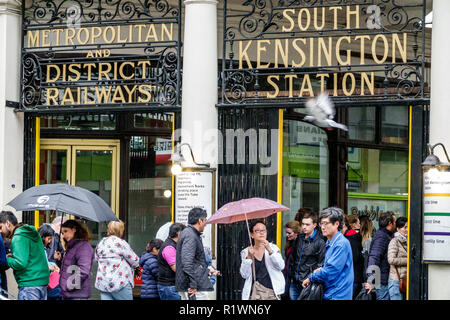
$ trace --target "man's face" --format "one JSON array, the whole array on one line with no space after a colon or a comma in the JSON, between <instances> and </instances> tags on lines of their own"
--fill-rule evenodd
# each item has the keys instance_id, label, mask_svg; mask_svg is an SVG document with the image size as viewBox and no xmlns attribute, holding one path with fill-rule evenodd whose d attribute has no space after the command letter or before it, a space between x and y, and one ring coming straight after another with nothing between
<instances>
[{"instance_id":1,"label":"man's face","mask_svg":"<svg viewBox=\"0 0 450 320\"><path fill-rule=\"evenodd\" d=\"M14 228L14 226L9 222L11 221L7 221L4 223L0 223L0 233L1 233L3 238L9 238Z\"/></svg>"},{"instance_id":2,"label":"man's face","mask_svg":"<svg viewBox=\"0 0 450 320\"><path fill-rule=\"evenodd\" d=\"M325 237L334 236L338 231L339 221L337 221L333 224L330 220L328 216L327 218L322 218L320 224L322 232L322 233Z\"/></svg>"},{"instance_id":3,"label":"man's face","mask_svg":"<svg viewBox=\"0 0 450 320\"><path fill-rule=\"evenodd\" d=\"M396 218L397 217L393 216L393 222L389 222L387 227L386 227L389 231L394 232L396 229Z\"/></svg>"},{"instance_id":4,"label":"man's face","mask_svg":"<svg viewBox=\"0 0 450 320\"><path fill-rule=\"evenodd\" d=\"M302 228L304 232L307 236L309 236L313 233L315 228L317 225L315 222L314 224L312 218L305 218L303 219L302 220Z\"/></svg>"},{"instance_id":5,"label":"man's face","mask_svg":"<svg viewBox=\"0 0 450 320\"><path fill-rule=\"evenodd\" d=\"M199 231L202 232L204 231L206 224L207 217L206 219L206 217L203 219L199 219L199 224L198 222L199 227Z\"/></svg>"}]
</instances>

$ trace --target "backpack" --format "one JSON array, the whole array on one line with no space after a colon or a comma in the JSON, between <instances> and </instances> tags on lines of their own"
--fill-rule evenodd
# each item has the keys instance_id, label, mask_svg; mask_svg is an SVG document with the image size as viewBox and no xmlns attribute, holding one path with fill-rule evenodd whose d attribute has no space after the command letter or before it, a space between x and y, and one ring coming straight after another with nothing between
<instances>
[{"instance_id":1,"label":"backpack","mask_svg":"<svg viewBox=\"0 0 450 320\"><path fill-rule=\"evenodd\" d=\"M299 297L298 296L298 300L323 300L323 284L321 283L313 283L303 289Z\"/></svg>"}]
</instances>

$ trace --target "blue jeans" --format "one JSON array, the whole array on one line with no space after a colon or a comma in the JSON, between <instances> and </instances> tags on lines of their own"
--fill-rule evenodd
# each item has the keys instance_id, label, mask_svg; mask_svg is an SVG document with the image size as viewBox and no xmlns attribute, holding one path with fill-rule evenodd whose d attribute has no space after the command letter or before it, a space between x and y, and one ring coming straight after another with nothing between
<instances>
[{"instance_id":1,"label":"blue jeans","mask_svg":"<svg viewBox=\"0 0 450 320\"><path fill-rule=\"evenodd\" d=\"M34 287L19 287L18 292L18 300L47 300L47 286L38 286Z\"/></svg>"},{"instance_id":2,"label":"blue jeans","mask_svg":"<svg viewBox=\"0 0 450 320\"><path fill-rule=\"evenodd\" d=\"M158 288L158 292L161 299L162 300L181 300L181 297L174 286L166 286L158 284L157 286Z\"/></svg>"},{"instance_id":3,"label":"blue jeans","mask_svg":"<svg viewBox=\"0 0 450 320\"><path fill-rule=\"evenodd\" d=\"M390 300L403 300L403 296L401 292L399 290L399 281L389 279L388 281L388 285L389 291Z\"/></svg>"},{"instance_id":4,"label":"blue jeans","mask_svg":"<svg viewBox=\"0 0 450 320\"><path fill-rule=\"evenodd\" d=\"M47 300L62 300L61 291L61 289L59 285L52 289L47 289Z\"/></svg>"},{"instance_id":5,"label":"blue jeans","mask_svg":"<svg viewBox=\"0 0 450 320\"><path fill-rule=\"evenodd\" d=\"M379 300L390 300L389 291L388 286L386 285L381 285L379 289L376 289L376 299Z\"/></svg>"},{"instance_id":6,"label":"blue jeans","mask_svg":"<svg viewBox=\"0 0 450 320\"><path fill-rule=\"evenodd\" d=\"M289 292L289 296L291 300L297 300L301 293L302 289L303 288L299 288L292 282L290 283Z\"/></svg>"},{"instance_id":7,"label":"blue jeans","mask_svg":"<svg viewBox=\"0 0 450 320\"><path fill-rule=\"evenodd\" d=\"M133 300L132 287L130 283L129 282L126 286L119 290L111 292L104 292L102 291L100 292L101 296L101 300Z\"/></svg>"}]
</instances>

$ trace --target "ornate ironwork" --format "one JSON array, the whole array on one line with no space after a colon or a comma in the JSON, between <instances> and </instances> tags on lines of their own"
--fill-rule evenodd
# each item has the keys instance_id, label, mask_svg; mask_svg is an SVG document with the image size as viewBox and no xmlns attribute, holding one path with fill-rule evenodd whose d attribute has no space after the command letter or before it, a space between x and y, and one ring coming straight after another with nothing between
<instances>
[{"instance_id":1,"label":"ornate ironwork","mask_svg":"<svg viewBox=\"0 0 450 320\"><path fill-rule=\"evenodd\" d=\"M222 96L218 107L226 107L232 105L298 107L313 94L326 89L337 105L361 101L398 101L419 104L428 99L424 91L425 13L425 0L416 0L400 3L395 0L252 0L246 0L239 6L230 7L224 1L224 30L222 68Z\"/></svg>"},{"instance_id":2,"label":"ornate ironwork","mask_svg":"<svg viewBox=\"0 0 450 320\"><path fill-rule=\"evenodd\" d=\"M22 73L21 110L35 112L82 110L138 110L149 111L159 107L169 110L179 109L181 105L181 64L179 59L181 50L181 0L33 0L23 4Z\"/></svg>"}]
</instances>

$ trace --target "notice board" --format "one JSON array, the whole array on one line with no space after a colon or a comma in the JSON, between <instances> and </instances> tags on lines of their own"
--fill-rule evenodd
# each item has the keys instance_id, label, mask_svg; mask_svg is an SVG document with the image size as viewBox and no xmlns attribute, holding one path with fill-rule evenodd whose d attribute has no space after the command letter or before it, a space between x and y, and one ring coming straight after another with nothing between
<instances>
[{"instance_id":1,"label":"notice board","mask_svg":"<svg viewBox=\"0 0 450 320\"><path fill-rule=\"evenodd\" d=\"M423 223L424 228L423 239L423 262L450 262L450 172L446 171L439 171L435 167L431 170L424 172L424 212Z\"/></svg>"},{"instance_id":2,"label":"notice board","mask_svg":"<svg viewBox=\"0 0 450 320\"><path fill-rule=\"evenodd\" d=\"M208 219L215 211L215 169L191 168L183 168L183 171L179 174L175 176L174 200L175 216L175 222L184 223L187 227L188 223L188 214L191 209L195 207L199 207L206 210ZM211 250L213 257L215 256L215 229L213 225L208 224L203 232L202 238L204 247Z\"/></svg>"}]
</instances>

